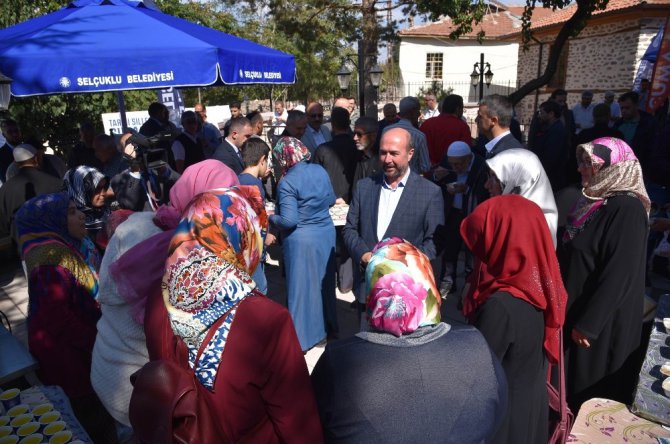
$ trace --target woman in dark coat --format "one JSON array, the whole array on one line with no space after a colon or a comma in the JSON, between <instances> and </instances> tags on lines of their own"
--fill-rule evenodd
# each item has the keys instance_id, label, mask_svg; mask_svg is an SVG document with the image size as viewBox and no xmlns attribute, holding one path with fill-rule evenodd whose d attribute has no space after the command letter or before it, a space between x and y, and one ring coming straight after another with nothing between
<instances>
[{"instance_id":1,"label":"woman in dark coat","mask_svg":"<svg viewBox=\"0 0 670 444\"><path fill-rule=\"evenodd\" d=\"M568 353L567 366L568 401L574 409L593 396L606 397L625 402L630 401L641 362L626 362L639 345L641 336L645 269L645 253L650 202L645 189L639 163L630 147L618 138L601 138L577 147L578 168L582 176L583 195L570 214L560 253L562 271L569 298L565 332Z\"/></svg>"},{"instance_id":2,"label":"woman in dark coat","mask_svg":"<svg viewBox=\"0 0 670 444\"><path fill-rule=\"evenodd\" d=\"M548 406L546 382L548 362L557 363L560 350L560 329L564 320L567 295L563 286L550 232L542 211L534 202L517 195L504 195L489 199L479 206L462 222L461 231L465 244L480 262L476 269L473 290L464 302L464 314L483 334L493 351L501 361L507 377L508 391L507 417L492 442L507 443L545 444L548 439Z\"/></svg>"},{"instance_id":3,"label":"woman in dark coat","mask_svg":"<svg viewBox=\"0 0 670 444\"><path fill-rule=\"evenodd\" d=\"M371 331L358 334L354 337L328 344L311 375L327 443L487 443L500 424L506 405L505 375L482 335L471 326L440 323L440 298L428 258L409 242L395 237L379 242L366 269L367 309Z\"/></svg>"}]
</instances>

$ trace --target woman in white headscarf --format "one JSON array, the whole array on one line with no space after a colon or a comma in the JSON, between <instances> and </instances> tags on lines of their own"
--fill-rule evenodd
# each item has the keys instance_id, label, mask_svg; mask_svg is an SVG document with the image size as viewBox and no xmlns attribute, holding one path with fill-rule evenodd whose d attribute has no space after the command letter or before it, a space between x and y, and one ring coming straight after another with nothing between
<instances>
[{"instance_id":1,"label":"woman in white headscarf","mask_svg":"<svg viewBox=\"0 0 670 444\"><path fill-rule=\"evenodd\" d=\"M551 233L554 246L556 248L556 237L558 221L558 212L551 186L545 171L538 157L530 151L525 149L510 149L502 152L490 159L486 160L491 172L489 179L485 184L492 196L503 194L517 194L532 201L542 209Z\"/></svg>"}]
</instances>

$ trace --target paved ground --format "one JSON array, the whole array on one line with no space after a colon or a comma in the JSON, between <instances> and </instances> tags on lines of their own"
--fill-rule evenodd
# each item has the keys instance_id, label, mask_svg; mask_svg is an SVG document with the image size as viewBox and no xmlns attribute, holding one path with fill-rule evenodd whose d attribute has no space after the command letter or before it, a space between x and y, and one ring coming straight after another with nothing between
<instances>
[{"instance_id":1,"label":"paved ground","mask_svg":"<svg viewBox=\"0 0 670 444\"><path fill-rule=\"evenodd\" d=\"M14 335L27 345L26 321L28 310L28 297L26 280L18 260L0 256L0 310L8 317ZM339 338L343 339L351 336L359 331L360 323L357 313L350 305L354 298L351 292L342 294L338 292L337 314L340 329ZM266 274L268 281L268 296L282 305L286 305L286 288L284 279L277 261L270 259L266 267ZM463 321L456 308L456 295L450 295L443 305L442 312L444 321ZM670 279L653 274L651 293L654 296L670 292ZM325 348L325 344L321 344L308 351L305 356L310 373ZM278 250L273 250L274 258L278 257ZM460 278L458 282L460 289L463 285Z\"/></svg>"}]
</instances>

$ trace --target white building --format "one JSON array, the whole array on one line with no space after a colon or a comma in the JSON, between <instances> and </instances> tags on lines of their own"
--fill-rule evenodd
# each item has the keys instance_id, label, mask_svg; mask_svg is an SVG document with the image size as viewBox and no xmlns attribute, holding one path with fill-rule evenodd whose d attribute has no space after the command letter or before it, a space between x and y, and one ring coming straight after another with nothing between
<instances>
[{"instance_id":1,"label":"white building","mask_svg":"<svg viewBox=\"0 0 670 444\"><path fill-rule=\"evenodd\" d=\"M471 87L470 75L473 71L474 64L480 61L480 53L484 54L485 63L489 63L494 76L490 88L484 87L484 95L494 93L508 94L517 87L517 63L519 51L519 38L508 38L521 30L521 16L524 6L508 6L493 0L488 5L489 10L481 23L473 27L473 31L455 40L448 38L454 26L449 18L433 23L408 28L400 31L399 66L404 95L418 95L421 88L429 86L433 81L441 82L445 90L452 88L454 93L464 97L465 102L477 102L478 89ZM485 35L481 41L476 40L479 31L484 31ZM538 8L534 11L544 15L545 10ZM501 36L509 36L501 40Z\"/></svg>"}]
</instances>

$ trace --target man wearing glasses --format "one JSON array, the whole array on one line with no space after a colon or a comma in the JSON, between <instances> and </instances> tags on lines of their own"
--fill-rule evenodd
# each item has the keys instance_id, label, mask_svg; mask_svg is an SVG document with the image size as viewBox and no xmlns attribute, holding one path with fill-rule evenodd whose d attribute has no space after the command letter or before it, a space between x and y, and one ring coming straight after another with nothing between
<instances>
[{"instance_id":1,"label":"man wearing glasses","mask_svg":"<svg viewBox=\"0 0 670 444\"><path fill-rule=\"evenodd\" d=\"M426 109L422 116L421 115L420 123L422 123L431 117L435 117L440 115L440 111L438 109L438 103L435 94L426 94L424 100L426 105Z\"/></svg>"},{"instance_id":2,"label":"man wearing glasses","mask_svg":"<svg viewBox=\"0 0 670 444\"><path fill-rule=\"evenodd\" d=\"M305 132L301 140L308 148L313 157L318 146L331 141L332 139L329 129L323 125L323 107L320 103L314 102L309 104L306 112L308 124Z\"/></svg>"}]
</instances>

